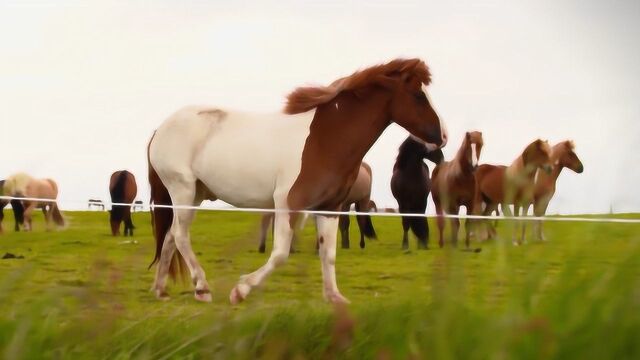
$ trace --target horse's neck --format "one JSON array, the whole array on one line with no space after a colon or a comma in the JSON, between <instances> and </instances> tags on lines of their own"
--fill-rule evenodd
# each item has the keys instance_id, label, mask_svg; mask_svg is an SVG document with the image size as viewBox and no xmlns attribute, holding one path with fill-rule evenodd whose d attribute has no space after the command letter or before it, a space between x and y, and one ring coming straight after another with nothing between
<instances>
[{"instance_id":1,"label":"horse's neck","mask_svg":"<svg viewBox=\"0 0 640 360\"><path fill-rule=\"evenodd\" d=\"M472 165L466 157L465 155L468 144L467 140L465 139L462 144L457 153L455 157L452 161L452 164L455 171L453 171L455 174L464 175L472 174L473 169Z\"/></svg>"},{"instance_id":2,"label":"horse's neck","mask_svg":"<svg viewBox=\"0 0 640 360\"><path fill-rule=\"evenodd\" d=\"M554 164L552 170L550 174L548 174L542 170L539 169L537 175L537 179L536 183L544 187L552 187L554 188L558 178L560 174L564 167L560 163Z\"/></svg>"},{"instance_id":3,"label":"horse's neck","mask_svg":"<svg viewBox=\"0 0 640 360\"><path fill-rule=\"evenodd\" d=\"M534 181L535 176L537 168L525 163L522 156L520 156L508 167L506 171L509 177L513 179L517 179L517 181L526 181L524 180Z\"/></svg>"},{"instance_id":4,"label":"horse's neck","mask_svg":"<svg viewBox=\"0 0 640 360\"><path fill-rule=\"evenodd\" d=\"M350 93L342 94L332 101L318 107L310 127L310 133L306 140L302 156L301 170L289 194L289 207L294 208L305 208L322 206L326 204L335 205L346 193L356 179L361 162L366 153L390 123L388 108L388 95L381 93L373 93L365 99L359 99ZM319 193L315 190L324 189Z\"/></svg>"}]
</instances>

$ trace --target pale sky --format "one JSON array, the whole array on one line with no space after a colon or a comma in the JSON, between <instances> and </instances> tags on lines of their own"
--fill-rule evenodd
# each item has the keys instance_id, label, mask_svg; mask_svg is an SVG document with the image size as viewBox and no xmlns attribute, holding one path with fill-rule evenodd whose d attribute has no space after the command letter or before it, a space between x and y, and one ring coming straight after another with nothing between
<instances>
[{"instance_id":1,"label":"pale sky","mask_svg":"<svg viewBox=\"0 0 640 360\"><path fill-rule=\"evenodd\" d=\"M636 148L640 142L640 1L458 1L455 5L437 1L176 1L54 1L6 0L0 0L0 130L3 155L0 165L0 179L20 170L59 181L62 208L84 208L87 198L108 199L108 178L114 170L129 169L138 177L139 199L148 200L145 147L154 129L176 109L192 103L255 111L279 111L287 93L298 85L325 84L359 69L398 57L420 57L432 68L433 80L430 92L432 103L449 128L450 138L444 157L452 159L466 130L482 130L485 143L480 163L509 164L529 142L540 136L552 143L573 138L586 170L580 176L566 169L560 178L556 195L550 206L551 213L583 213L640 211L640 156ZM388 187L393 163L406 131L394 125L385 132L366 157L374 172L373 199L381 206L397 206Z\"/></svg>"}]
</instances>

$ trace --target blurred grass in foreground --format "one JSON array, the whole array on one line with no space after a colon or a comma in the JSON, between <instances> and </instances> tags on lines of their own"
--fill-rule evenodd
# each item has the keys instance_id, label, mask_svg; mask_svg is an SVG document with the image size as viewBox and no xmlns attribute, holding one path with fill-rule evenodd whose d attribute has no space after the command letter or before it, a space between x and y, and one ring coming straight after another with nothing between
<instances>
[{"instance_id":1,"label":"blurred grass in foreground","mask_svg":"<svg viewBox=\"0 0 640 360\"><path fill-rule=\"evenodd\" d=\"M401 231L400 218L373 218L380 240L368 242L364 251L357 248L358 230L352 226L352 250L338 250L337 271L340 289L353 303L347 308L334 309L322 300L320 265L314 251L314 234L311 222L306 226L296 254L270 277L263 288L253 292L244 304L234 308L228 304L228 294L238 277L262 265L268 255L256 253L258 214L200 212L193 226L192 243L212 287L214 304L195 303L190 286L176 283L170 287L171 302L158 302L149 291L155 270L147 270L153 250L148 213L134 213L135 238L110 237L106 212L67 212L71 227L61 232L44 232L41 215L34 220L35 232L0 234L0 256L9 252L26 258L0 260L0 356L5 359L62 358L120 359L133 358L363 358L510 359L515 358L640 359L640 224L546 223L547 243L531 241L524 247L513 247L508 239L476 244L483 252L469 253L449 248L434 249L436 227L432 224L431 251L418 251L413 240L410 253L400 251ZM500 224L498 234L508 238L510 227ZM12 216L8 214L4 228L11 228Z\"/></svg>"}]
</instances>

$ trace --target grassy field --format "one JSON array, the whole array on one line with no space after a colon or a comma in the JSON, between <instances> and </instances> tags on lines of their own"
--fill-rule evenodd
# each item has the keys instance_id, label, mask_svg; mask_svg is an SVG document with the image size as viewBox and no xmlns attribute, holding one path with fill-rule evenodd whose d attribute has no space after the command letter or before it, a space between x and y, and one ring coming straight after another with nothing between
<instances>
[{"instance_id":1,"label":"grassy field","mask_svg":"<svg viewBox=\"0 0 640 360\"><path fill-rule=\"evenodd\" d=\"M297 252L240 306L229 306L228 295L239 275L255 270L268 256L257 252L257 214L200 212L193 226L192 242L212 286L213 304L196 303L189 285L175 284L170 287L171 302L158 302L149 291L155 270L147 270L153 252L148 213L134 213L135 238L110 237L106 212L66 212L70 225L65 231L44 232L42 216L35 218L35 232L0 234L0 256L8 252L25 258L0 260L0 357L5 359L62 358L118 359L137 358L331 358L544 359L640 359L640 224L550 223L546 227L549 243L529 242L526 246L513 247L509 241L500 240L478 244L483 252L471 253L450 249L417 250L414 240L408 253L400 250L400 220L395 218L374 218L379 240L369 242L364 252L357 247L357 228L352 228L352 250L338 250L337 271L341 292L353 302L348 308L334 308L322 300L320 265L314 251L314 234L310 225L305 229ZM13 226L10 212L5 220L5 229ZM505 236L510 229L502 223L499 234Z\"/></svg>"}]
</instances>

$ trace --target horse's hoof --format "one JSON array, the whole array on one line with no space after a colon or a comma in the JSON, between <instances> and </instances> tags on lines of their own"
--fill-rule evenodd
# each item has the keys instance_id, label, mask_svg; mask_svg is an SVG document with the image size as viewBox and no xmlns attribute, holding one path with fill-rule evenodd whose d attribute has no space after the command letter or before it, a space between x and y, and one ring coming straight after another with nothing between
<instances>
[{"instance_id":1,"label":"horse's hoof","mask_svg":"<svg viewBox=\"0 0 640 360\"><path fill-rule=\"evenodd\" d=\"M512 241L513 245L516 246L520 246L520 243L517 241Z\"/></svg>"},{"instance_id":2,"label":"horse's hoof","mask_svg":"<svg viewBox=\"0 0 640 360\"><path fill-rule=\"evenodd\" d=\"M170 296L169 295L166 291L162 290L155 290L157 299L163 301L168 301L170 300Z\"/></svg>"},{"instance_id":3,"label":"horse's hoof","mask_svg":"<svg viewBox=\"0 0 640 360\"><path fill-rule=\"evenodd\" d=\"M200 290L196 289L194 293L194 296L195 300L202 302L212 302L212 297L211 293L209 289L202 289Z\"/></svg>"},{"instance_id":4,"label":"horse's hoof","mask_svg":"<svg viewBox=\"0 0 640 360\"><path fill-rule=\"evenodd\" d=\"M350 301L339 293L335 293L326 296L327 301L331 302L332 304L339 305L346 305L350 304Z\"/></svg>"},{"instance_id":5,"label":"horse's hoof","mask_svg":"<svg viewBox=\"0 0 640 360\"><path fill-rule=\"evenodd\" d=\"M232 290L229 297L230 302L232 305L236 305L244 301L249 292L248 287L248 285L244 284L237 284Z\"/></svg>"}]
</instances>

